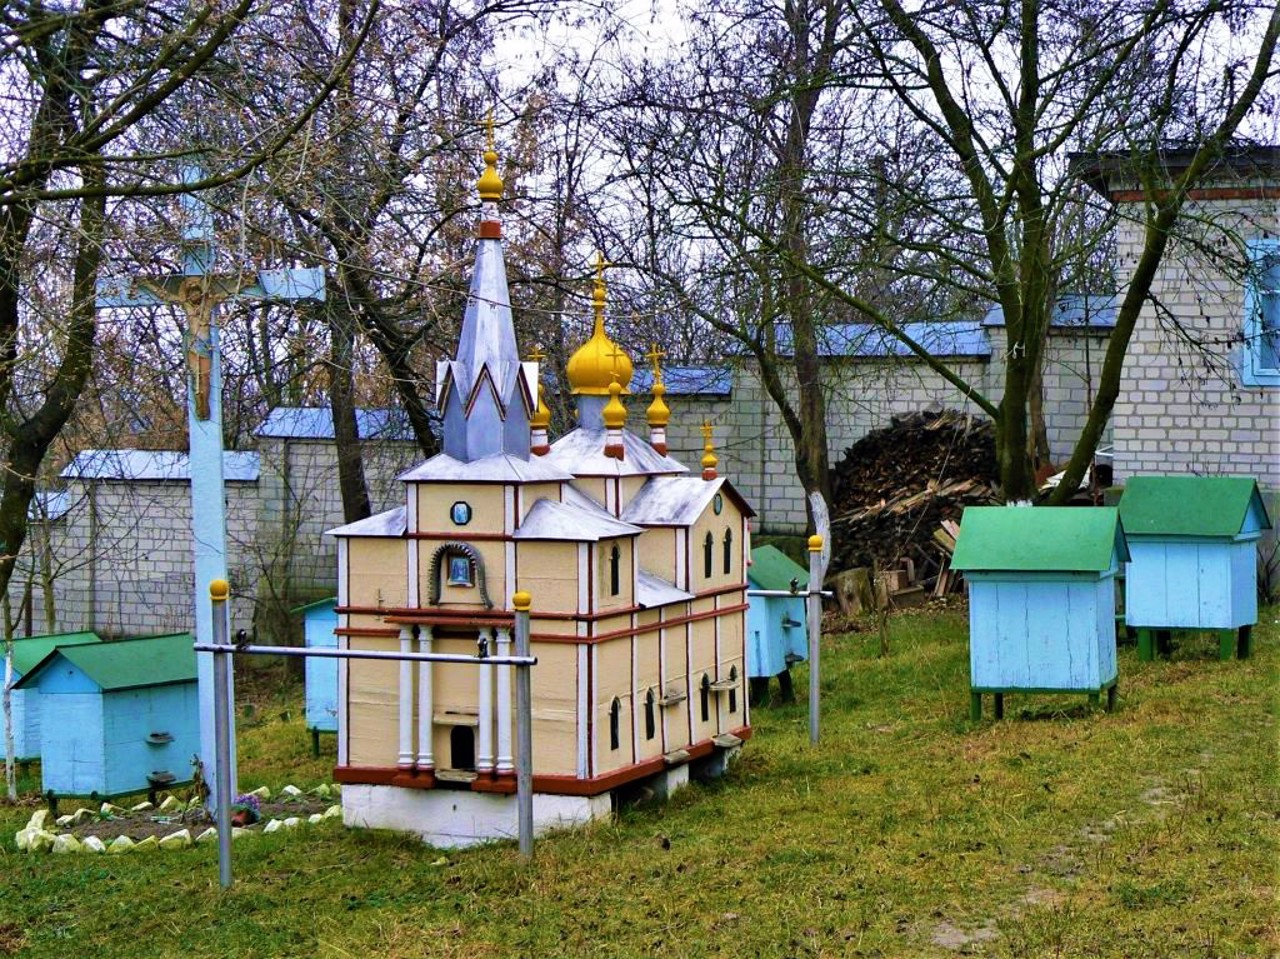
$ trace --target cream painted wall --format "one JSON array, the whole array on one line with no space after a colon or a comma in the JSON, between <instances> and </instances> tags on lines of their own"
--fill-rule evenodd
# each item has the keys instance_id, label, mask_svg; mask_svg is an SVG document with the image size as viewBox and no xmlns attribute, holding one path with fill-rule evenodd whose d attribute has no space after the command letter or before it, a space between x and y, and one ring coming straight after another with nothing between
<instances>
[{"instance_id":1,"label":"cream painted wall","mask_svg":"<svg viewBox=\"0 0 1280 959\"><path fill-rule=\"evenodd\" d=\"M417 532L437 533L444 537L466 538L468 534L504 532L504 487L499 484L451 484L421 483L415 484L418 497L418 519ZM453 504L460 501L465 502L472 507L472 519L464 526L458 526L452 521L451 512Z\"/></svg>"},{"instance_id":2,"label":"cream painted wall","mask_svg":"<svg viewBox=\"0 0 1280 959\"><path fill-rule=\"evenodd\" d=\"M348 592L349 605L359 607L404 607L407 601L407 544L406 540L391 538L353 537L348 540L347 554L349 563Z\"/></svg>"},{"instance_id":3,"label":"cream painted wall","mask_svg":"<svg viewBox=\"0 0 1280 959\"><path fill-rule=\"evenodd\" d=\"M533 541L516 542L516 573L518 586L532 595L534 612L560 612L571 613L577 611L578 593L578 547L576 543Z\"/></svg>"}]
</instances>

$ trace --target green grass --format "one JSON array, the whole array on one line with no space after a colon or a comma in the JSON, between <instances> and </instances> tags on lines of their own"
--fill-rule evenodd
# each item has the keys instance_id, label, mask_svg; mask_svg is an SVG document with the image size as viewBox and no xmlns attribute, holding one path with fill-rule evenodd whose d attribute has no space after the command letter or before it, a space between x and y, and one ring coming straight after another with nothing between
<instances>
[{"instance_id":1,"label":"green grass","mask_svg":"<svg viewBox=\"0 0 1280 959\"><path fill-rule=\"evenodd\" d=\"M11 838L29 810L0 810L0 951L32 956L334 957L701 956L1270 956L1280 948L1276 914L1276 861L1280 799L1276 769L1276 667L1280 660L1280 610L1266 609L1253 660L1219 663L1213 641L1184 642L1171 662L1139 663L1133 648L1121 649L1120 708L1112 715L1088 710L1082 697L1007 697L1005 722L968 723L966 627L962 613L904 615L891 619L890 658L876 658L876 631L824 638L822 743L808 745L807 705L754 712L755 735L726 780L682 792L668 804L627 809L609 823L539 840L533 864L523 864L510 844L446 854L394 835L346 832L336 824L236 843L236 887L220 893L213 849L117 858L32 857L16 853ZM325 776L333 755L313 761L296 705L285 699L259 705L240 729L241 783L310 785Z\"/></svg>"}]
</instances>

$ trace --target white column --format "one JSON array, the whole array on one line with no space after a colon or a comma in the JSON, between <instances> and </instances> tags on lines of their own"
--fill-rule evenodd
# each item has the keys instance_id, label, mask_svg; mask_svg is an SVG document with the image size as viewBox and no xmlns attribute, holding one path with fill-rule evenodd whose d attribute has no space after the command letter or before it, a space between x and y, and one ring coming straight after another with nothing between
<instances>
[{"instance_id":1,"label":"white column","mask_svg":"<svg viewBox=\"0 0 1280 959\"><path fill-rule=\"evenodd\" d=\"M496 771L500 774L510 774L514 772L512 744L512 666L499 664L496 668L497 676L497 750ZM500 627L496 632L496 653L500 656L509 656L511 652L511 631Z\"/></svg>"},{"instance_id":2,"label":"white column","mask_svg":"<svg viewBox=\"0 0 1280 959\"><path fill-rule=\"evenodd\" d=\"M487 772L492 771L494 764L493 735L493 686L492 667L487 664L483 664L478 667L479 682L478 691L478 740L476 762L477 772ZM485 642L489 650L493 651L493 630L487 627L480 630L480 636Z\"/></svg>"},{"instance_id":3,"label":"white column","mask_svg":"<svg viewBox=\"0 0 1280 959\"><path fill-rule=\"evenodd\" d=\"M413 689L412 662L402 660L399 664L399 720L398 725L399 745L397 765L401 768L412 768L414 761L413 738ZM412 629L408 626L402 626L400 630L400 651L405 654L412 653Z\"/></svg>"},{"instance_id":4,"label":"white column","mask_svg":"<svg viewBox=\"0 0 1280 959\"><path fill-rule=\"evenodd\" d=\"M418 751L417 764L420 769L430 769L434 767L433 746L433 664L429 661L419 662L418 687ZM431 626L421 626L419 633L419 653L431 654L433 645L433 635Z\"/></svg>"}]
</instances>

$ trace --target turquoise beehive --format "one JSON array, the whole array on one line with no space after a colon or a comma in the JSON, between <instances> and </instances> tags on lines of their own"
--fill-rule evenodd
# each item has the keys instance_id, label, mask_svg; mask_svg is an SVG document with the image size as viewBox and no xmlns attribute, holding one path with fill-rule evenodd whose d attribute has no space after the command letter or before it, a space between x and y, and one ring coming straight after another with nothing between
<instances>
[{"instance_id":1,"label":"turquoise beehive","mask_svg":"<svg viewBox=\"0 0 1280 959\"><path fill-rule=\"evenodd\" d=\"M38 690L16 688L16 684L56 647L98 643L102 641L96 633L89 631L53 634L15 639L13 645L13 680L15 687L11 692L12 724L14 735L14 755L17 760L26 761L41 758L40 744L41 706Z\"/></svg>"},{"instance_id":2,"label":"turquoise beehive","mask_svg":"<svg viewBox=\"0 0 1280 959\"><path fill-rule=\"evenodd\" d=\"M980 719L982 693L994 693L997 719L1002 715L1005 692L1086 693L1094 703L1105 689L1108 709L1113 708L1117 675L1115 629L1115 578L1128 553L1117 509L1109 507L969 507L964 512L952 566L963 571L969 587L971 683L971 716Z\"/></svg>"},{"instance_id":3,"label":"turquoise beehive","mask_svg":"<svg viewBox=\"0 0 1280 959\"><path fill-rule=\"evenodd\" d=\"M25 675L18 688L40 691L41 717L42 791L53 796L75 795L105 798L175 785L191 780L191 759L200 749L197 702L196 659L190 633L55 648Z\"/></svg>"},{"instance_id":4,"label":"turquoise beehive","mask_svg":"<svg viewBox=\"0 0 1280 959\"><path fill-rule=\"evenodd\" d=\"M1119 507L1131 554L1125 577L1125 613L1127 626L1138 630L1140 659L1152 659L1157 635L1172 629L1213 630L1219 634L1220 657L1228 660L1234 653L1243 658L1251 652L1252 626L1257 622L1257 541L1271 523L1255 480L1247 477L1135 476L1128 480Z\"/></svg>"},{"instance_id":5,"label":"turquoise beehive","mask_svg":"<svg viewBox=\"0 0 1280 959\"><path fill-rule=\"evenodd\" d=\"M305 703L306 725L312 736L313 754L319 754L319 734L323 732L336 733L338 728L338 659L307 657L305 668ZM303 615L304 635L306 648L325 649L336 649L338 644L335 631L338 625L337 600L335 596L294 609Z\"/></svg>"},{"instance_id":6,"label":"turquoise beehive","mask_svg":"<svg viewBox=\"0 0 1280 959\"><path fill-rule=\"evenodd\" d=\"M752 549L748 572L747 655L747 675L757 689L767 688L768 677L784 676L792 664L806 660L808 651L806 596L809 572L771 544ZM774 596L753 595L751 590L793 593L797 595ZM784 700L790 697L790 684L782 678Z\"/></svg>"}]
</instances>

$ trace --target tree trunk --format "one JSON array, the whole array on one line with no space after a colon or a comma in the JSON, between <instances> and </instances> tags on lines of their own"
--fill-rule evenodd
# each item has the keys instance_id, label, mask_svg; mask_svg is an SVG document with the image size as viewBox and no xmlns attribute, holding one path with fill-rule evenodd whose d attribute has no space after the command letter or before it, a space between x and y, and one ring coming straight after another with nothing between
<instances>
[{"instance_id":1,"label":"tree trunk","mask_svg":"<svg viewBox=\"0 0 1280 959\"><path fill-rule=\"evenodd\" d=\"M339 486L341 492L345 522L350 523L367 517L372 513L363 466L354 399L354 320L343 300L329 302L327 309L331 343L329 368L330 376L330 397L337 457Z\"/></svg>"}]
</instances>

